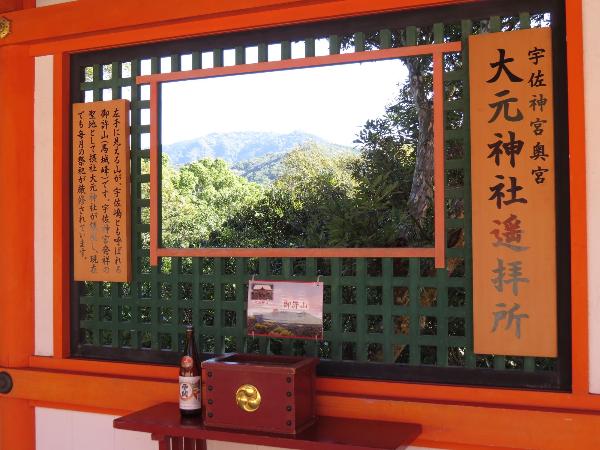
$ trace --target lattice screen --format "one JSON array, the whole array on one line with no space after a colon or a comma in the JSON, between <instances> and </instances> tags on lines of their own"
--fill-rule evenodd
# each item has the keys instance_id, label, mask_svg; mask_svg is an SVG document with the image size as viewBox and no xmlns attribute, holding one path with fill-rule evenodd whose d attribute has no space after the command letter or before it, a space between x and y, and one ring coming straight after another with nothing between
<instances>
[{"instance_id":1,"label":"lattice screen","mask_svg":"<svg viewBox=\"0 0 600 450\"><path fill-rule=\"evenodd\" d=\"M162 362L175 362L182 345L184 326L189 323L195 324L202 351L211 353L236 351L320 356L324 362L320 370L322 374L379 378L429 380L486 384L519 384L555 386L557 360L474 354L472 338L472 300L468 89L466 52L447 55L444 74L446 122L446 200L447 270L435 270L430 259L347 259L163 258L159 268L149 267L148 226L149 86L136 86L134 79L140 74L201 68L210 57L213 66L228 64L227 57L232 48L200 48L195 51L154 57L141 53L139 59L119 58L118 50L112 55L105 52L96 58L97 64L87 63L74 69L80 75L78 94L72 101L92 101L125 98L131 99L131 131L133 283L74 283L77 288L73 351L80 356ZM314 280L320 275L325 284L325 340L321 342L247 337L245 331L245 307L247 282L255 274L257 279ZM432 35L434 43L462 39L465 48L467 35L485 30L500 32L516 21L517 27L530 27L530 14L512 16L434 24L430 27L374 30L357 29L349 35L365 36L379 48L387 48L400 42L393 36L402 36L406 45L427 44L423 36ZM284 58L291 57L289 41L251 43L259 48L259 59L270 60L273 49ZM338 53L344 36L331 34L328 38L330 53ZM307 55L314 51L314 40L327 34L327 24L322 24L322 35L306 36ZM512 381L500 381L492 375L499 372L517 374ZM244 47L238 46L233 63L244 63ZM456 367L450 379L446 367ZM354 51L367 51L357 45ZM465 211L456 216L450 211ZM530 373L532 378L518 377Z\"/></svg>"}]
</instances>

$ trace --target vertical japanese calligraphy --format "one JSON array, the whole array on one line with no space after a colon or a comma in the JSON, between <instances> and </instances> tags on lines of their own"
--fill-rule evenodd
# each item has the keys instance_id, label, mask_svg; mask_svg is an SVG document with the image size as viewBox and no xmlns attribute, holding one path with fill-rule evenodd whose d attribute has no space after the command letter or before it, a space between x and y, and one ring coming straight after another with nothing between
<instances>
[{"instance_id":1,"label":"vertical japanese calligraphy","mask_svg":"<svg viewBox=\"0 0 600 450\"><path fill-rule=\"evenodd\" d=\"M469 41L471 120L472 208L473 232L473 298L474 348L476 353L491 354L555 357L557 353L554 138L551 29L543 28L470 36Z\"/></svg>"},{"instance_id":2,"label":"vertical japanese calligraphy","mask_svg":"<svg viewBox=\"0 0 600 450\"><path fill-rule=\"evenodd\" d=\"M73 104L73 237L74 280L91 281L112 281L121 282L130 281L131 275L130 230L129 103L125 99L111 101Z\"/></svg>"}]
</instances>

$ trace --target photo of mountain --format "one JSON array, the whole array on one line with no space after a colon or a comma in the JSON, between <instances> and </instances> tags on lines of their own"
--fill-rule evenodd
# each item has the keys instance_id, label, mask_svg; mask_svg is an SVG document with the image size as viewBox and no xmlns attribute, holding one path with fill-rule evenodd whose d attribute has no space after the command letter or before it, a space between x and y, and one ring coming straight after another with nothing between
<instances>
[{"instance_id":1,"label":"photo of mountain","mask_svg":"<svg viewBox=\"0 0 600 450\"><path fill-rule=\"evenodd\" d=\"M323 283L317 282L281 282L251 281L248 288L247 334L257 336L263 335L267 336L289 338L301 338L322 339L323 333Z\"/></svg>"}]
</instances>

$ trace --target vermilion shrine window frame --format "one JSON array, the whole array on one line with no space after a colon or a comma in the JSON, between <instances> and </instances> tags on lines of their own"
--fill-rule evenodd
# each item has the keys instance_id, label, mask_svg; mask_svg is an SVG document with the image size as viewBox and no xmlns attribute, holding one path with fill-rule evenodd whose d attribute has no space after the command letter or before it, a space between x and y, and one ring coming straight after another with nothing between
<instances>
[{"instance_id":1,"label":"vermilion shrine window frame","mask_svg":"<svg viewBox=\"0 0 600 450\"><path fill-rule=\"evenodd\" d=\"M462 51L462 42L443 43L358 52L238 65L140 76L136 77L136 84L150 84L150 265L157 266L159 257L387 257L404 258L411 257L434 258L436 268L444 268L446 248L445 236L444 141L444 115L443 58L444 53L453 53ZM168 248L159 246L159 222L158 210L159 200L159 128L161 83L243 74L372 61L430 55L433 59L433 85L434 193L434 247L411 248L407 247L381 248L210 248Z\"/></svg>"}]
</instances>

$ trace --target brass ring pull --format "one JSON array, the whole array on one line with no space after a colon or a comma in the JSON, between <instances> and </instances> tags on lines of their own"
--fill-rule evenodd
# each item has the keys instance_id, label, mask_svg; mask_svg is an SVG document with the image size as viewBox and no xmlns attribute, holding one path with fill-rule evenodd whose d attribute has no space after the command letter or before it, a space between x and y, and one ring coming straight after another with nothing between
<instances>
[{"instance_id":1,"label":"brass ring pull","mask_svg":"<svg viewBox=\"0 0 600 450\"><path fill-rule=\"evenodd\" d=\"M256 387L252 385L246 384L239 387L236 392L236 396L235 396L237 405L242 409L247 412L252 412L256 411L259 407L261 402L261 397L260 393Z\"/></svg>"},{"instance_id":2,"label":"brass ring pull","mask_svg":"<svg viewBox=\"0 0 600 450\"><path fill-rule=\"evenodd\" d=\"M3 39L9 35L11 31L11 23L8 19L4 17L0 17L0 39Z\"/></svg>"}]
</instances>

